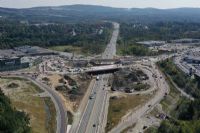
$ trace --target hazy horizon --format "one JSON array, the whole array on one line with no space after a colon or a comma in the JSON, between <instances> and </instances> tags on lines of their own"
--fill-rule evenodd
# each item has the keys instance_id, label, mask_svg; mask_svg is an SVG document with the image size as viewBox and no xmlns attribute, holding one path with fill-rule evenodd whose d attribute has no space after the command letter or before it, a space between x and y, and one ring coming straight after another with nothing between
<instances>
[{"instance_id":1,"label":"hazy horizon","mask_svg":"<svg viewBox=\"0 0 200 133\"><path fill-rule=\"evenodd\" d=\"M164 0L142 0L144 1L138 0L117 0L119 1L113 0L71 0L39 0L41 1L35 0L15 0L15 4L13 4L13 0L0 0L0 7L13 8L28 8L32 7L49 6L53 6L72 5L78 4L89 5L96 5L113 7L126 8L157 8L161 9L176 8L189 7L196 8L200 8L200 1L194 0L181 0L177 1L171 0L166 1Z\"/></svg>"}]
</instances>

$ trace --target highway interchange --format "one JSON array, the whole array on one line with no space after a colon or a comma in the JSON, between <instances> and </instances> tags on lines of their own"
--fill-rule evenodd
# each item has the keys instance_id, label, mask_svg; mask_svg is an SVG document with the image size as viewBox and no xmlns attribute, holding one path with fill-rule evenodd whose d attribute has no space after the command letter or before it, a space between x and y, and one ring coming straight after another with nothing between
<instances>
[{"instance_id":1,"label":"highway interchange","mask_svg":"<svg viewBox=\"0 0 200 133\"><path fill-rule=\"evenodd\" d=\"M67 111L62 99L60 97L56 91L36 78L39 73L26 73L22 71L17 71L15 72L2 72L0 76L11 76L25 78L31 81L42 89L49 94L55 105L57 113L57 133L67 133L67 129L70 133L105 133L105 128L107 121L107 116L110 96L108 90L106 89L108 86L108 80L111 74L105 74L97 75L97 77L93 84L88 96L85 98L89 100L83 100L83 106L77 111L76 118L72 125L70 129L67 128L68 122L67 115ZM164 55L157 57L144 57L134 62L136 63L129 66L138 68L146 72L149 78L151 86L149 90L139 92L135 92L130 95L144 94L148 94L154 92L156 94L146 103L135 111L123 118L109 133L120 133L124 129L134 124L145 115L154 109L155 106L160 103L160 101L170 92L169 87L162 73L157 69L156 62L170 58L175 56L174 62L183 72L188 73L191 66L185 62L185 64L181 62L183 56L186 51L181 54ZM101 54L101 59L114 59L116 52L116 45L119 34L120 25L118 23L112 22L114 28L111 39L102 55ZM45 64L49 65L48 64L49 59L39 64L39 72L42 73L46 72L47 73L53 73L45 69ZM180 89L179 91L185 96L193 100L193 98L184 92ZM60 73L55 71L54 73L61 74L67 74L64 72ZM200 73L198 69L195 73ZM155 74L155 77L151 76Z\"/></svg>"}]
</instances>

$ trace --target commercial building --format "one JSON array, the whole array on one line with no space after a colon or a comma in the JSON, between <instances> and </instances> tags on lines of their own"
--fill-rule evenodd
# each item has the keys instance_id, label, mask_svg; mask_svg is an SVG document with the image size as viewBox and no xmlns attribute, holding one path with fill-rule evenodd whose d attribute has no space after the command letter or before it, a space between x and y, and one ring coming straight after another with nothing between
<instances>
[{"instance_id":1,"label":"commercial building","mask_svg":"<svg viewBox=\"0 0 200 133\"><path fill-rule=\"evenodd\" d=\"M29 63L27 62L22 63L21 60L21 58L19 57L14 57L10 58L0 57L0 71L7 71L14 70L18 69L25 68L29 67Z\"/></svg>"},{"instance_id":2,"label":"commercial building","mask_svg":"<svg viewBox=\"0 0 200 133\"><path fill-rule=\"evenodd\" d=\"M163 41L159 41L149 40L151 41L145 41L138 42L136 43L144 45L148 47L160 46L165 44L167 42Z\"/></svg>"},{"instance_id":3,"label":"commercial building","mask_svg":"<svg viewBox=\"0 0 200 133\"><path fill-rule=\"evenodd\" d=\"M26 57L35 57L36 59L32 64L41 62L41 58L36 58L37 56L52 55L59 54L55 52L47 49L35 46L19 46L21 47L16 47L12 49L8 49L0 50L0 71L6 71L19 69L29 67L29 65L31 65L30 61L25 60Z\"/></svg>"},{"instance_id":4,"label":"commercial building","mask_svg":"<svg viewBox=\"0 0 200 133\"><path fill-rule=\"evenodd\" d=\"M180 43L184 44L191 43L200 43L200 39L184 38L182 39L178 39L169 41L172 43Z\"/></svg>"},{"instance_id":5,"label":"commercial building","mask_svg":"<svg viewBox=\"0 0 200 133\"><path fill-rule=\"evenodd\" d=\"M190 56L186 56L186 58L185 56L183 60L187 62L188 63L196 64L200 64L200 57Z\"/></svg>"},{"instance_id":6,"label":"commercial building","mask_svg":"<svg viewBox=\"0 0 200 133\"><path fill-rule=\"evenodd\" d=\"M55 52L48 49L43 48L35 46L19 46L21 47L16 47L12 49L6 49L0 50L0 56L5 57L17 57L32 56L39 56L48 55L52 55L59 54Z\"/></svg>"},{"instance_id":7,"label":"commercial building","mask_svg":"<svg viewBox=\"0 0 200 133\"><path fill-rule=\"evenodd\" d=\"M48 55L52 55L57 54L57 53L48 49L43 48L35 46L30 46L26 45L26 46L15 47L13 50L13 51L17 51L17 52L22 54L22 56L35 56Z\"/></svg>"}]
</instances>

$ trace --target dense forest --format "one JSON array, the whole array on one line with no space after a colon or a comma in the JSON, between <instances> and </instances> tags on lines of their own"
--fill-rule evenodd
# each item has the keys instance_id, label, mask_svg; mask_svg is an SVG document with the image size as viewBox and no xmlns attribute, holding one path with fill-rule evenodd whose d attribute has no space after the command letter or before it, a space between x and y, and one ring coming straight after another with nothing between
<instances>
[{"instance_id":1,"label":"dense forest","mask_svg":"<svg viewBox=\"0 0 200 133\"><path fill-rule=\"evenodd\" d=\"M89 24L84 23L74 24L60 24L50 23L30 24L25 23L27 22L15 21L5 20L7 19L3 20L0 20L0 48L12 48L17 46L28 45L32 45L44 47L54 46L61 45L70 45L74 46L81 47L87 52L94 53L94 52L98 53L102 52L103 49L106 45L110 38L110 34L112 30L112 24L110 23L101 22Z\"/></svg>"},{"instance_id":2,"label":"dense forest","mask_svg":"<svg viewBox=\"0 0 200 133\"><path fill-rule=\"evenodd\" d=\"M28 115L23 112L19 111L12 107L9 99L3 93L1 89L0 90L0 132L3 133L30 133L31 131L31 129L29 125L29 119Z\"/></svg>"},{"instance_id":3,"label":"dense forest","mask_svg":"<svg viewBox=\"0 0 200 133\"><path fill-rule=\"evenodd\" d=\"M176 39L185 38L194 38L199 39L200 37L200 23L179 22L178 22L159 22L155 23L148 24L132 23L123 23L121 24L120 33L120 38L118 42L118 50L120 54L135 55L153 55L157 54L151 51L143 45L135 43L139 41L154 40L159 40L168 41Z\"/></svg>"}]
</instances>

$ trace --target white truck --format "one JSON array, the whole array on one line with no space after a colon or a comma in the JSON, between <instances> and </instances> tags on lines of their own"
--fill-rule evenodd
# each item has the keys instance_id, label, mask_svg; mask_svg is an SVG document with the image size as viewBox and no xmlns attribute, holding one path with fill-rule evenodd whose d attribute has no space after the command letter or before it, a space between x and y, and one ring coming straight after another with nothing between
<instances>
[{"instance_id":1,"label":"white truck","mask_svg":"<svg viewBox=\"0 0 200 133\"><path fill-rule=\"evenodd\" d=\"M97 75L96 80L99 80L99 76L98 77Z\"/></svg>"}]
</instances>

